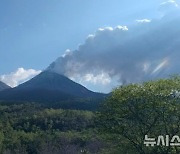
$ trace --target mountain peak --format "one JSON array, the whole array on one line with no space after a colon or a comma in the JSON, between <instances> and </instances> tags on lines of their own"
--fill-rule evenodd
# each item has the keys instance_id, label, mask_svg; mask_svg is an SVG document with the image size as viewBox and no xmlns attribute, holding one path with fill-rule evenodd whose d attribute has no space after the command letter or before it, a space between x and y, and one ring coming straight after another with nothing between
<instances>
[{"instance_id":1,"label":"mountain peak","mask_svg":"<svg viewBox=\"0 0 180 154\"><path fill-rule=\"evenodd\" d=\"M44 71L30 80L14 88L0 92L0 100L5 101L32 102L48 103L52 104L54 103L59 104L66 103L63 105L67 107L68 103L71 103L70 108L81 108L76 106L84 106L84 108L89 108L87 104L87 102L102 99L107 96L104 94L93 92L89 90L83 86L71 80L63 75L49 71ZM83 101L84 103L80 105L76 104L79 103ZM89 106L93 107L93 104L89 104Z\"/></svg>"},{"instance_id":2,"label":"mountain peak","mask_svg":"<svg viewBox=\"0 0 180 154\"><path fill-rule=\"evenodd\" d=\"M71 80L63 75L61 75L57 73L49 71L44 71L32 79L18 86L17 89L42 89L62 91L62 92L75 96L86 97L90 94L93 95L91 94L95 93L89 90L83 86Z\"/></svg>"}]
</instances>

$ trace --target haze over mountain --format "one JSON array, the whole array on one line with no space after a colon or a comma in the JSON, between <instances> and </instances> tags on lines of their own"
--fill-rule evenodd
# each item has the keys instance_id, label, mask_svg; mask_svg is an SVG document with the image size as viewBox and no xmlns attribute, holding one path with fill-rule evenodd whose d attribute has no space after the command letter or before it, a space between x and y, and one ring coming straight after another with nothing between
<instances>
[{"instance_id":1,"label":"haze over mountain","mask_svg":"<svg viewBox=\"0 0 180 154\"><path fill-rule=\"evenodd\" d=\"M11 87L0 81L0 91L11 88Z\"/></svg>"}]
</instances>

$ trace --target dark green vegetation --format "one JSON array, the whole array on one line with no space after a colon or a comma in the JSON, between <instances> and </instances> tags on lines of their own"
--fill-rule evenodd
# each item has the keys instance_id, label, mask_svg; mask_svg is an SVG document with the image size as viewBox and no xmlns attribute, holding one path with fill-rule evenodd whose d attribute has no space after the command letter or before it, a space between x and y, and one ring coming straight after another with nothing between
<instances>
[{"instance_id":1,"label":"dark green vegetation","mask_svg":"<svg viewBox=\"0 0 180 154\"><path fill-rule=\"evenodd\" d=\"M48 109L43 107L36 104L21 104L17 105L8 105L10 106L2 105L0 107L0 152L5 154L9 153L16 154L54 154L67 154L90 153L97 153L101 151L108 146L106 142L102 140L102 137L98 136L95 127L94 123L95 113L88 111L67 110L57 109Z\"/></svg>"},{"instance_id":2,"label":"dark green vegetation","mask_svg":"<svg viewBox=\"0 0 180 154\"><path fill-rule=\"evenodd\" d=\"M171 139L175 135L180 136L180 77L174 77L170 79L147 82L142 84L133 84L123 87L118 88L113 91L112 95L106 102L103 106L102 110L98 114L98 124L100 128L100 132L103 134L108 134L108 138L116 142L117 143L116 152L122 153L143 154L174 154L172 153L180 154L180 146L161 146L147 147L143 144L145 135L156 138L160 135L164 136L169 135ZM177 139L175 142L177 143Z\"/></svg>"},{"instance_id":3,"label":"dark green vegetation","mask_svg":"<svg viewBox=\"0 0 180 154\"><path fill-rule=\"evenodd\" d=\"M180 77L173 77L173 78L147 82L142 84L132 84L115 89L100 107L96 111L74 110L53 108L49 108L45 105L36 103L32 104L27 103L21 104L3 103L2 101L0 108L0 147L1 153L19 154L23 153L34 154L78 154L82 153L89 154L166 154L180 154L180 147L176 146L162 146L146 147L144 144L144 139L145 135L156 138L160 135L168 135L171 137L175 135L180 135Z\"/></svg>"}]
</instances>

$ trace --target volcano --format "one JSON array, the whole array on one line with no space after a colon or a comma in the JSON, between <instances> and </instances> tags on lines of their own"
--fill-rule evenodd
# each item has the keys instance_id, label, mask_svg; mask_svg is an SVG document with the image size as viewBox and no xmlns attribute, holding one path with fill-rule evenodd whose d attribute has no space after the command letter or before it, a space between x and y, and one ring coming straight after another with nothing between
<instances>
[{"instance_id":1,"label":"volcano","mask_svg":"<svg viewBox=\"0 0 180 154\"><path fill-rule=\"evenodd\" d=\"M85 109L92 108L92 105L94 107L98 104L95 104L106 97L106 95L101 93L97 93L89 90L83 86L77 83L62 75L49 71L44 71L30 80L14 88L9 89L0 92L0 99L1 101L22 102L37 102L50 105L54 105L59 106L63 108L69 108L78 109L82 107Z\"/></svg>"}]
</instances>

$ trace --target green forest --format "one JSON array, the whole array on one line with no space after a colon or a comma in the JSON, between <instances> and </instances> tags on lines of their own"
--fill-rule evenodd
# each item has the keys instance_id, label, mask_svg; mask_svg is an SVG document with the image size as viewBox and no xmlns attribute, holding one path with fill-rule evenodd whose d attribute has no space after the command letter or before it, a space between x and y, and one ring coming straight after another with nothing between
<instances>
[{"instance_id":1,"label":"green forest","mask_svg":"<svg viewBox=\"0 0 180 154\"><path fill-rule=\"evenodd\" d=\"M0 153L5 154L85 154L157 154L179 154L180 150L179 146L165 146L161 145L149 146L145 146L144 139L145 135L156 138L160 135L164 136L168 135L171 137L175 135L180 135L180 76L174 76L174 77L136 84L131 84L119 87L113 90L110 96L107 97L96 110L91 111L85 110L74 110L48 107L34 102L28 103L14 103L1 102L0 109Z\"/></svg>"}]
</instances>

